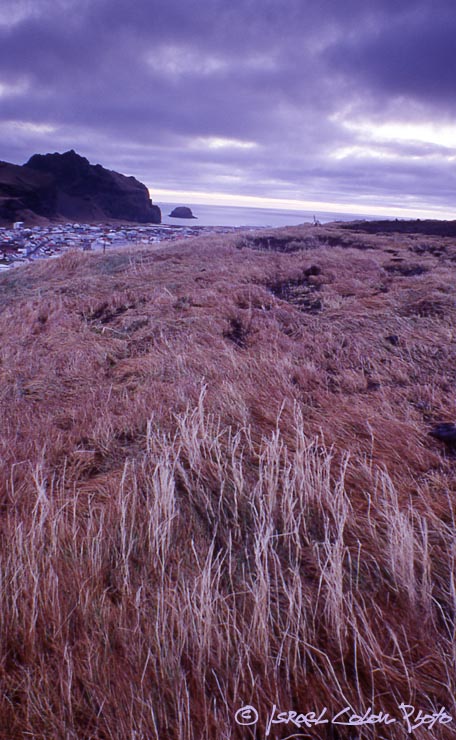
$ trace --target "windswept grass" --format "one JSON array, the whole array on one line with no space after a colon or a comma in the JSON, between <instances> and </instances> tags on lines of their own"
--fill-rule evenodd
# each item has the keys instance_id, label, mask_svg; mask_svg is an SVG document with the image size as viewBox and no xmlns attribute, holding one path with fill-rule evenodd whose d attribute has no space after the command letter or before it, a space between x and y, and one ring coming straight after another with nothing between
<instances>
[{"instance_id":1,"label":"windswept grass","mask_svg":"<svg viewBox=\"0 0 456 740\"><path fill-rule=\"evenodd\" d=\"M103 255L71 254L0 277L0 329L1 489L0 734L1 738L192 740L265 737L272 707L301 712L328 710L329 717L349 705L358 714L372 707L398 717L401 701L428 712L455 711L455 617L456 611L454 457L427 434L432 423L453 420L455 349L454 261L452 251L416 253L419 235L370 237L367 252L360 236L327 228L281 230L252 245L252 235L194 240L168 247ZM270 737L283 738L299 732L316 739L406 738L406 722L356 728L327 724L301 729L285 723L270 728ZM416 738L453 738L454 723L415 730ZM258 723L242 727L235 722L236 711L247 704L257 708ZM393 257L426 269L390 270Z\"/></svg>"}]
</instances>

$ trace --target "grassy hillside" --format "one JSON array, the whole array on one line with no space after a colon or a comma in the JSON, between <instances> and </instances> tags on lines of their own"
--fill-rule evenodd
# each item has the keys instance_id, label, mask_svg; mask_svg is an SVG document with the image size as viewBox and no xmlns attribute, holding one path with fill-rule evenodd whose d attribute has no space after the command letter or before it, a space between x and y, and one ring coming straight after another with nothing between
<instances>
[{"instance_id":1,"label":"grassy hillside","mask_svg":"<svg viewBox=\"0 0 456 740\"><path fill-rule=\"evenodd\" d=\"M397 707L402 701L430 713L444 707L455 714L455 456L428 432L437 423L455 419L456 329L456 243L453 239L412 234L371 235L330 226L293 228L224 237L210 236L155 248L97 254L75 252L0 275L1 594L0 737L51 740L221 740L265 737L271 709L334 714L350 705L356 713L381 710L398 719L395 723L352 727L329 723L307 728L283 723L270 727L269 737L303 736L331 740L408 737L406 723ZM454 738L455 721L416 729L415 738ZM245 704L256 707L258 723L240 727L234 715Z\"/></svg>"}]
</instances>

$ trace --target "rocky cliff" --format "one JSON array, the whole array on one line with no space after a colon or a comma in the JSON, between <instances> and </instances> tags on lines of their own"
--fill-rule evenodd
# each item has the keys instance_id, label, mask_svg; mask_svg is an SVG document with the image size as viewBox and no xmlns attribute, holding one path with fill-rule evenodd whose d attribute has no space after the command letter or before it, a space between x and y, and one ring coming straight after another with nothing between
<instances>
[{"instance_id":1,"label":"rocky cliff","mask_svg":"<svg viewBox=\"0 0 456 740\"><path fill-rule=\"evenodd\" d=\"M100 165L91 165L88 160L72 150L61 154L33 155L24 166L18 166L4 162L0 162L0 219L4 221L52 219L67 219L86 222L110 220L117 220L147 223L161 223L161 210L151 202L146 186L134 178L106 169Z\"/></svg>"}]
</instances>

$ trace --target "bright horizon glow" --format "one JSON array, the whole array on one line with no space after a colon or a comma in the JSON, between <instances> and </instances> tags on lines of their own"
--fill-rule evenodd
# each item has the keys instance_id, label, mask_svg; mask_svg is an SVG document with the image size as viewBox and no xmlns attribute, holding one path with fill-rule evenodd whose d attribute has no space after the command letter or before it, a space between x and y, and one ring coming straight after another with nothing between
<instances>
[{"instance_id":1,"label":"bright horizon glow","mask_svg":"<svg viewBox=\"0 0 456 740\"><path fill-rule=\"evenodd\" d=\"M380 205L373 202L367 202L362 205L341 203L326 201L320 201L273 198L198 191L182 191L155 188L149 191L153 202L162 202L177 205L191 205L195 204L274 209L288 211L303 211L334 212L342 214L381 216L392 218L397 217L447 219L455 219L455 213L444 207L438 207L432 208L415 205L407 207L401 207L394 205Z\"/></svg>"}]
</instances>

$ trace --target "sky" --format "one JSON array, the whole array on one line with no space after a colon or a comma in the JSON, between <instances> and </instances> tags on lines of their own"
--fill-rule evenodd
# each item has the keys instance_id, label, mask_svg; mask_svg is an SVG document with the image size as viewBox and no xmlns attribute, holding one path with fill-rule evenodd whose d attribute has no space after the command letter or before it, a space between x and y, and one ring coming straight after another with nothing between
<instances>
[{"instance_id":1,"label":"sky","mask_svg":"<svg viewBox=\"0 0 456 740\"><path fill-rule=\"evenodd\" d=\"M0 0L0 160L23 164L33 154L73 149L93 162L138 178L149 187L154 201L270 205L297 209L310 206L363 214L456 217L456 0L123 0Z\"/></svg>"}]
</instances>

